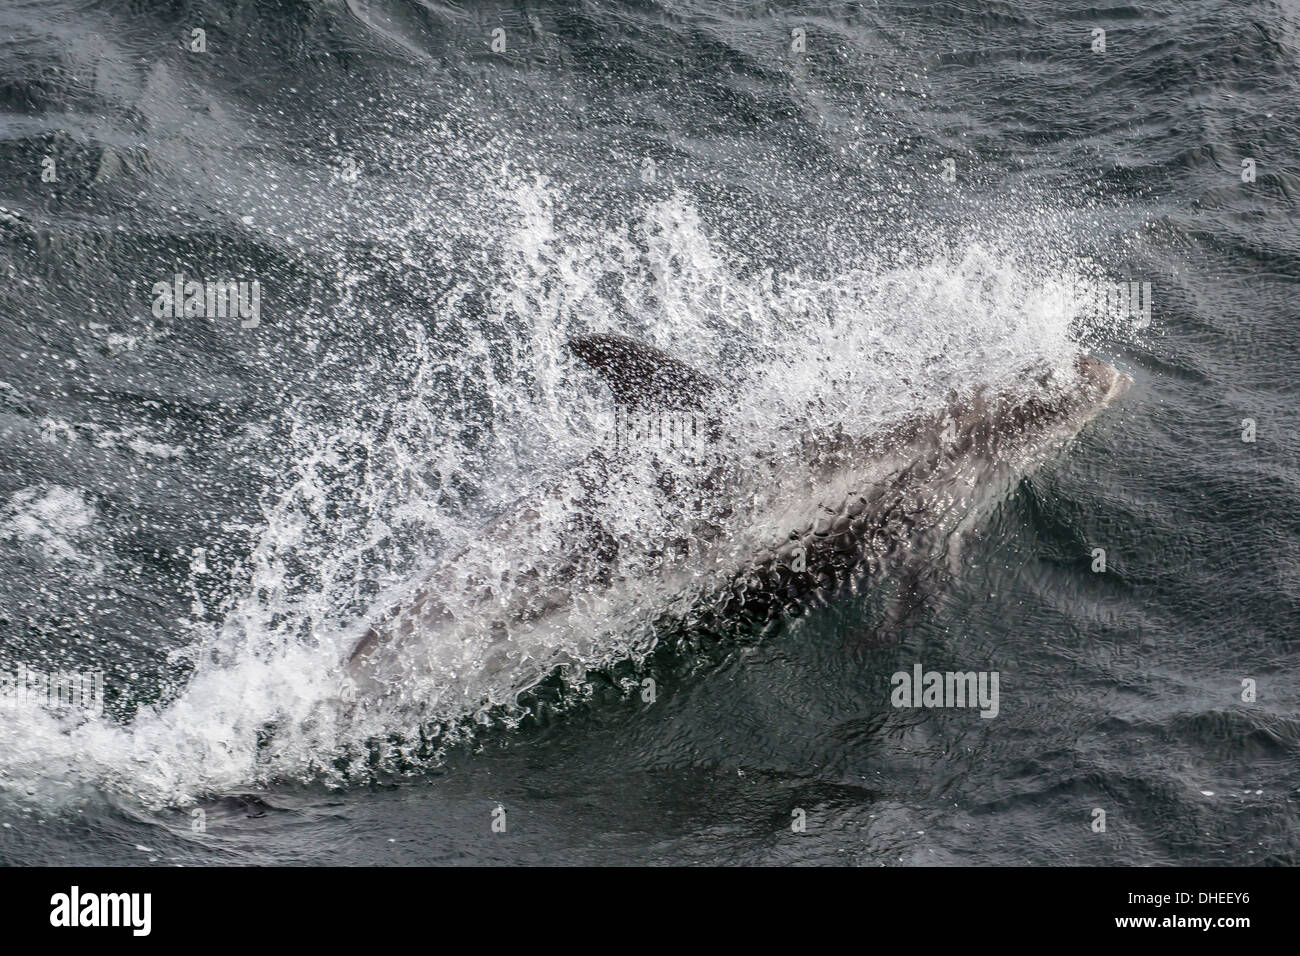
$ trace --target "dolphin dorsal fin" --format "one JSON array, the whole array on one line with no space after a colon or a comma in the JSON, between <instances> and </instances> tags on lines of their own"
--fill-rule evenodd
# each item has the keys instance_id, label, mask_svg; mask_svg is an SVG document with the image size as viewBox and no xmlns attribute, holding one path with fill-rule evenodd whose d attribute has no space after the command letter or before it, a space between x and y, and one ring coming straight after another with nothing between
<instances>
[{"instance_id":1,"label":"dolphin dorsal fin","mask_svg":"<svg viewBox=\"0 0 1300 956\"><path fill-rule=\"evenodd\" d=\"M611 387L616 403L627 408L655 411L703 411L721 383L661 350L625 336L611 333L600 333L573 337L568 342L569 348Z\"/></svg>"}]
</instances>

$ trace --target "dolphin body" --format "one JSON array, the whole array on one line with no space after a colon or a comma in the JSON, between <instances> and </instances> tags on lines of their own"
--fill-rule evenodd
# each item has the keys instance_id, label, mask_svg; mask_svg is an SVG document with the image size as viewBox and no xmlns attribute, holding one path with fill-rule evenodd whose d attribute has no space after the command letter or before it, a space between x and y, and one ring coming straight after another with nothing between
<instances>
[{"instance_id":1,"label":"dolphin body","mask_svg":"<svg viewBox=\"0 0 1300 956\"><path fill-rule=\"evenodd\" d=\"M918 575L940 555L956 556L962 532L1030 470L1056 453L1130 385L1132 380L1098 358L1082 353L1067 373L1044 376L1030 397L985 390L952 399L938 412L916 416L881 434L857 437L837 428L806 431L788 448L746 461L732 458L721 421L730 388L662 351L613 333L571 338L569 349L608 384L615 398L614 447L593 450L565 483L482 529L474 544L443 559L410 599L384 612L356 643L345 664L363 697L394 695L416 671L475 672L485 679L506 673L515 695L560 665L578 662L539 636L571 628L574 608L641 579L655 578L653 596L686 595L676 610L767 618L829 599L842 585L866 578L901 579L904 592L914 591ZM660 499L672 513L657 536L621 533L605 519L604 507L617 496L620 481L637 463L649 469ZM525 566L465 572L473 548L509 556L520 542L542 531L548 510L566 515L558 547ZM480 636L471 652L447 647L465 629Z\"/></svg>"}]
</instances>

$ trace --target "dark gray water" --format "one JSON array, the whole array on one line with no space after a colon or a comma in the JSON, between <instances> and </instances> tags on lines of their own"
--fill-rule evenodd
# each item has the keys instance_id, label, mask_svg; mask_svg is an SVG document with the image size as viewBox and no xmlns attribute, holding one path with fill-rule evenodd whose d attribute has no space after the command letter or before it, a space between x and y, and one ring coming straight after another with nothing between
<instances>
[{"instance_id":1,"label":"dark gray water","mask_svg":"<svg viewBox=\"0 0 1300 956\"><path fill-rule=\"evenodd\" d=\"M1300 423L1296 416L1300 7L1276 2L1167 2L1099 7L1075 2L536 4L15 2L0 8L0 671L103 673L104 714L0 701L0 861L8 863L414 863L1295 864L1300 846L1296 619L1300 604ZM739 401L753 442L777 438L808 407L867 431L1091 349L1128 372L1135 384L1069 445L981 514L959 553L927 570L920 606L891 614L891 579L860 582L818 609L768 625L660 625L678 594L639 580L529 642L508 669L489 667L487 622L428 637L433 671L413 678L393 708L359 717L347 709L339 659L370 620L459 547L477 569L525 566L549 547L546 534L475 552L476 530L601 440L608 398L563 350L567 335L614 329L654 343L725 379L757 382ZM923 670L999 673L999 711L892 707L891 675ZM241 315L172 314L157 299L176 277L258 283L258 304ZM1070 307L1062 289L1149 282L1150 318ZM628 528L653 521L652 502L628 501Z\"/></svg>"}]
</instances>

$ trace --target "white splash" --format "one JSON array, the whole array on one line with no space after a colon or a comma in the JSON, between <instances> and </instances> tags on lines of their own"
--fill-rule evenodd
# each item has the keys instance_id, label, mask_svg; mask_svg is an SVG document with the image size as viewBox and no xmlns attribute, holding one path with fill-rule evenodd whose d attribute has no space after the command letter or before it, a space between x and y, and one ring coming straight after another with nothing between
<instances>
[{"instance_id":1,"label":"white splash","mask_svg":"<svg viewBox=\"0 0 1300 956\"><path fill-rule=\"evenodd\" d=\"M80 490L55 484L26 488L14 493L0 517L0 534L35 548L47 557L56 561L88 562L92 559L79 551L79 544L95 520L95 510Z\"/></svg>"}]
</instances>

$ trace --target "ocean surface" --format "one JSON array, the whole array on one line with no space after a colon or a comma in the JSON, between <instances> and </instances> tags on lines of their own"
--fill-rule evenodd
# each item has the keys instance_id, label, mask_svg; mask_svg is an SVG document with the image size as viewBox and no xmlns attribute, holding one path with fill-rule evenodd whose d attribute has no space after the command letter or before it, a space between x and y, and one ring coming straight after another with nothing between
<instances>
[{"instance_id":1,"label":"ocean surface","mask_svg":"<svg viewBox=\"0 0 1300 956\"><path fill-rule=\"evenodd\" d=\"M1300 4L1289 0L529 3L3 0L0 10L0 671L25 678L0 701L0 864L410 864L1295 865L1300 857ZM565 349L570 335L610 330L656 345L717 378L738 383L745 441L777 444L813 416L866 434L1092 351L1133 378L1127 392L980 514L956 551L924 571L921 601L895 614L890 573L855 581L813 607L761 624L691 617L680 587L635 575L502 659L486 618L421 636L432 662L379 707L358 707L342 661L366 626L457 554L463 587L534 564L555 546L545 516L503 545L480 534L608 438L609 394ZM969 707L895 707L893 674L923 671L998 674L997 717ZM27 690L31 676L56 672L102 688L90 706L54 706ZM242 308L221 316L168 292L190 281L243 283ZM651 493L624 500L617 517L634 536L660 519Z\"/></svg>"}]
</instances>

